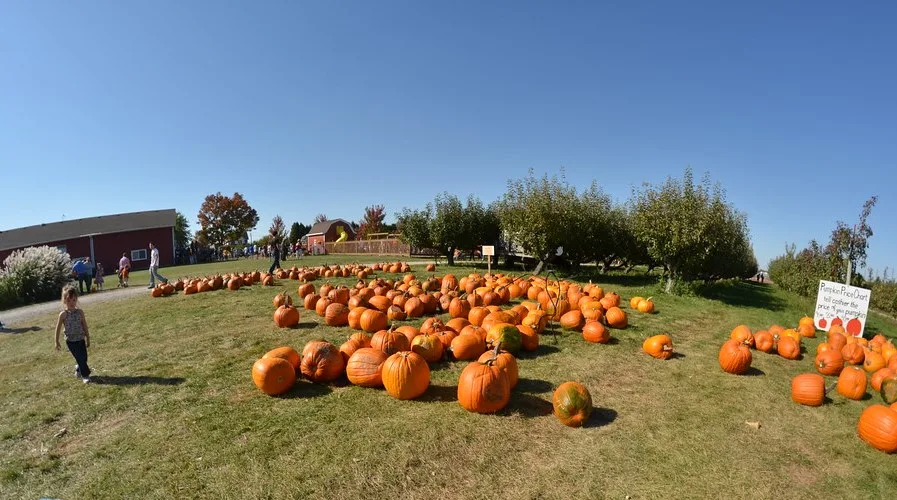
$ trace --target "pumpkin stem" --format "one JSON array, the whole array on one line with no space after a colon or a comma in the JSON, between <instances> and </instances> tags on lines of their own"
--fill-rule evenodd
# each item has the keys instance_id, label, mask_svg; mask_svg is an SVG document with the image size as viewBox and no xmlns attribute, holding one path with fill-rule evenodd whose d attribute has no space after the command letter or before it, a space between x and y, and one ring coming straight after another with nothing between
<instances>
[{"instance_id":1,"label":"pumpkin stem","mask_svg":"<svg viewBox=\"0 0 897 500\"><path fill-rule=\"evenodd\" d=\"M827 394L836 388L837 384L837 380L830 385L824 388L824 394Z\"/></svg>"}]
</instances>

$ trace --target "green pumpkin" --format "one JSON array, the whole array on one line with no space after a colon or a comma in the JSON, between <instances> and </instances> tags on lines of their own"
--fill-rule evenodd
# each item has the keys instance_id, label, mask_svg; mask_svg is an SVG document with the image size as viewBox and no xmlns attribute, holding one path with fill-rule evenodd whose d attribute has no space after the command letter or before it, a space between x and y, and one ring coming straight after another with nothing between
<instances>
[{"instance_id":1,"label":"green pumpkin","mask_svg":"<svg viewBox=\"0 0 897 500\"><path fill-rule=\"evenodd\" d=\"M513 325L503 323L492 326L487 334L486 341L490 349L500 343L501 349L505 350L513 354L518 352L522 346L522 336L519 330Z\"/></svg>"},{"instance_id":2,"label":"green pumpkin","mask_svg":"<svg viewBox=\"0 0 897 500\"><path fill-rule=\"evenodd\" d=\"M558 387L554 393L553 398L554 415L565 425L572 427L580 427L588 420L592 411L592 400L588 389L584 386L576 382L565 382Z\"/></svg>"},{"instance_id":3,"label":"green pumpkin","mask_svg":"<svg viewBox=\"0 0 897 500\"><path fill-rule=\"evenodd\" d=\"M880 389L880 394L886 405L890 405L897 402L897 379L893 378L886 378L882 383Z\"/></svg>"}]
</instances>

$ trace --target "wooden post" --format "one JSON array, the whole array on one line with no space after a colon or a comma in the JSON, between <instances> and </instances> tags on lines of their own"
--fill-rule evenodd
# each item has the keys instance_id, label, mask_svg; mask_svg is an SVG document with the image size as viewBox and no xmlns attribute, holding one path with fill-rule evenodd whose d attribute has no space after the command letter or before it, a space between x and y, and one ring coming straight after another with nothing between
<instances>
[{"instance_id":1,"label":"wooden post","mask_svg":"<svg viewBox=\"0 0 897 500\"><path fill-rule=\"evenodd\" d=\"M851 285L852 269L852 264L849 258L847 261L847 276L846 283L849 287Z\"/></svg>"},{"instance_id":2,"label":"wooden post","mask_svg":"<svg viewBox=\"0 0 897 500\"><path fill-rule=\"evenodd\" d=\"M489 254L487 261L487 270L490 275L491 275L491 260L492 256L490 255Z\"/></svg>"}]
</instances>

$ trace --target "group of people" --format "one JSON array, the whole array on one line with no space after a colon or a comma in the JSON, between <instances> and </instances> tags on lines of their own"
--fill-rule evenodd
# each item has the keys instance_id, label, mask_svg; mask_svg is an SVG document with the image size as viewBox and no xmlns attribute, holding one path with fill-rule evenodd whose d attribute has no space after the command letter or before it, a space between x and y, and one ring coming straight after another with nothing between
<instances>
[{"instance_id":1,"label":"group of people","mask_svg":"<svg viewBox=\"0 0 897 500\"><path fill-rule=\"evenodd\" d=\"M91 292L94 284L98 291L104 288L104 269L101 263L97 262L95 266L91 264L90 256L75 260L71 268L72 276L78 281L78 290L81 295ZM154 288L157 280L162 283L167 283L168 279L157 272L160 266L160 256L158 248L150 241L149 245L150 251L150 282L148 288ZM116 272L119 282L118 287L128 287L131 263L125 251L120 258Z\"/></svg>"}]
</instances>

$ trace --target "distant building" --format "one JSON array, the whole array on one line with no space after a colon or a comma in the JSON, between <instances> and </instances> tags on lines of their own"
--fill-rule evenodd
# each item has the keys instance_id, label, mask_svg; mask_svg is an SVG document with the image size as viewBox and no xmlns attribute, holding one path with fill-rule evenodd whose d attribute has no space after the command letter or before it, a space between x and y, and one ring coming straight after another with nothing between
<instances>
[{"instance_id":1,"label":"distant building","mask_svg":"<svg viewBox=\"0 0 897 500\"><path fill-rule=\"evenodd\" d=\"M310 253L317 253L314 249L319 248L323 250L325 242L334 242L340 237L340 230L344 231L348 234L346 241L355 240L355 232L349 223L342 219L334 219L316 223L312 227L307 235L307 242L306 247Z\"/></svg>"},{"instance_id":2,"label":"distant building","mask_svg":"<svg viewBox=\"0 0 897 500\"><path fill-rule=\"evenodd\" d=\"M152 242L159 250L162 267L173 265L175 260L175 240L174 231L176 216L176 209L161 210L127 213L62 221L0 231L0 263L15 250L36 246L56 247L67 253L73 258L90 257L93 263L100 262L108 273L115 270L123 253L130 258L133 269L148 269L150 261L148 244Z\"/></svg>"}]
</instances>

